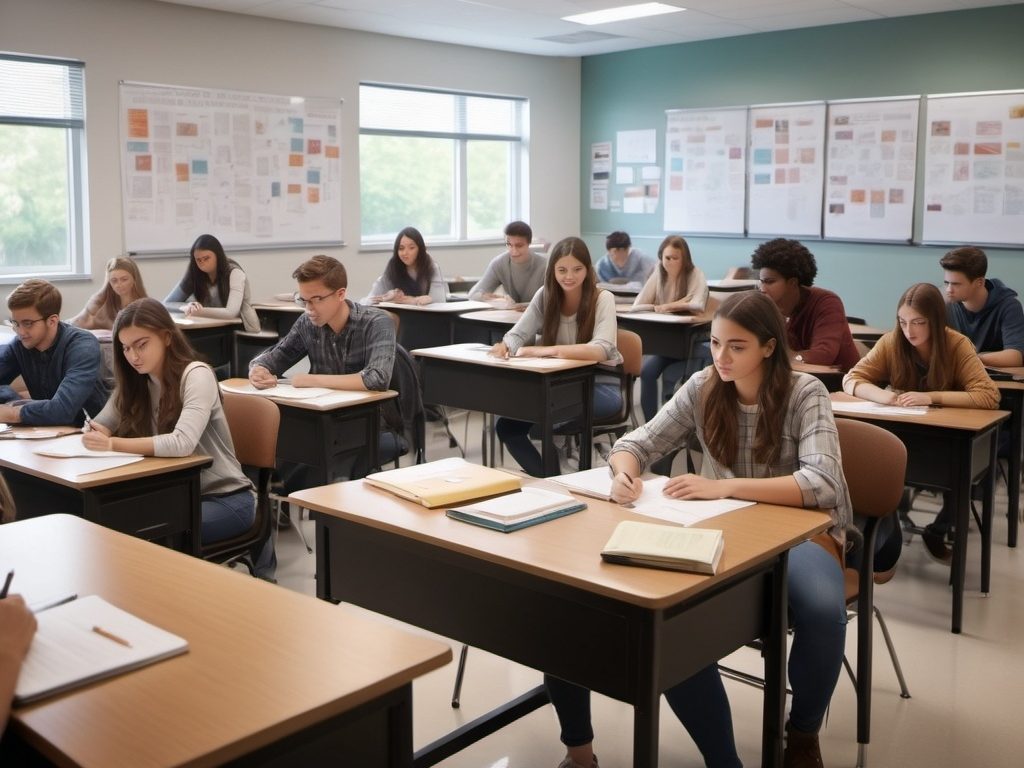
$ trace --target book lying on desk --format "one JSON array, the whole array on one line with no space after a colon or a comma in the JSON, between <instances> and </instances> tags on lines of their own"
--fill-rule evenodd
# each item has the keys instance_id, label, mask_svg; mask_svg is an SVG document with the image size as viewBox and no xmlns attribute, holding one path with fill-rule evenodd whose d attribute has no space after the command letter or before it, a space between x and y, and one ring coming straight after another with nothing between
<instances>
[{"instance_id":1,"label":"book lying on desk","mask_svg":"<svg viewBox=\"0 0 1024 768\"><path fill-rule=\"evenodd\" d=\"M15 690L14 703L20 705L148 665L188 651L187 641L134 616L93 595L74 600L37 614L38 629L21 670Z\"/></svg>"},{"instance_id":2,"label":"book lying on desk","mask_svg":"<svg viewBox=\"0 0 1024 768\"><path fill-rule=\"evenodd\" d=\"M526 487L519 492L450 509L446 511L447 516L460 521L489 528L507 533L574 513L586 508L586 504L566 494L557 493L533 487Z\"/></svg>"},{"instance_id":3,"label":"book lying on desk","mask_svg":"<svg viewBox=\"0 0 1024 768\"><path fill-rule=\"evenodd\" d=\"M698 529L622 520L618 525L600 554L604 560L613 563L693 572L712 575L716 573L724 547L724 537L721 530Z\"/></svg>"},{"instance_id":4,"label":"book lying on desk","mask_svg":"<svg viewBox=\"0 0 1024 768\"><path fill-rule=\"evenodd\" d=\"M519 490L522 485L519 477L500 470L470 463L459 457L445 459L371 474L365 477L365 482L431 508L453 505Z\"/></svg>"}]
</instances>

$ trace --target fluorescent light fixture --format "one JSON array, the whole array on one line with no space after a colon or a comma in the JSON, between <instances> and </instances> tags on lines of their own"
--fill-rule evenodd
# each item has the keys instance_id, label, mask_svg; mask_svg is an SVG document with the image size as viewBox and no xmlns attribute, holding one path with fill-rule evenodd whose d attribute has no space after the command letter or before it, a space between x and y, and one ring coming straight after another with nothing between
<instances>
[{"instance_id":1,"label":"fluorescent light fixture","mask_svg":"<svg viewBox=\"0 0 1024 768\"><path fill-rule=\"evenodd\" d=\"M652 2L606 9L563 17L562 20L587 25L594 25L677 12L687 10L683 8L657 2Z\"/></svg>"}]
</instances>

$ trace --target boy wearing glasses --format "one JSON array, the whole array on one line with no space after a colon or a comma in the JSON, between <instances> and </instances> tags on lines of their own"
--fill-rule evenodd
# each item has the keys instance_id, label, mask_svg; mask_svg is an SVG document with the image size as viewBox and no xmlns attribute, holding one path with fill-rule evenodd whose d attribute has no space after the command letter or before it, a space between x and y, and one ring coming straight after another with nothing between
<instances>
[{"instance_id":1,"label":"boy wearing glasses","mask_svg":"<svg viewBox=\"0 0 1024 768\"><path fill-rule=\"evenodd\" d=\"M513 221L504 228L506 250L491 261L481 279L473 286L468 295L471 300L482 301L503 300L512 304L527 304L543 284L547 262L547 258L530 250L532 231L529 225L521 221ZM500 285L504 290L504 296L496 292Z\"/></svg>"},{"instance_id":2,"label":"boy wearing glasses","mask_svg":"<svg viewBox=\"0 0 1024 768\"><path fill-rule=\"evenodd\" d=\"M107 402L109 392L101 374L101 354L99 342L93 334L60 321L62 298L57 288L46 280L32 279L21 284L8 296L7 303L10 314L9 323L17 335L10 343L0 347L0 384L8 385L19 375L23 377L31 399L0 405L0 422L42 426L69 425L81 426L84 420L83 408L91 414L97 414Z\"/></svg>"}]
</instances>

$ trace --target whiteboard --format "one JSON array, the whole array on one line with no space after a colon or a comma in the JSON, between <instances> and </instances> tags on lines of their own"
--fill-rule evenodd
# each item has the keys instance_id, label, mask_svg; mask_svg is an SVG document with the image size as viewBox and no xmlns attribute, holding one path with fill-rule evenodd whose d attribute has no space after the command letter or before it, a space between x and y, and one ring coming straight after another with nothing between
<instances>
[{"instance_id":1,"label":"whiteboard","mask_svg":"<svg viewBox=\"0 0 1024 768\"><path fill-rule=\"evenodd\" d=\"M909 242L912 238L918 128L920 97L830 102L828 106L824 233L826 238Z\"/></svg>"},{"instance_id":2,"label":"whiteboard","mask_svg":"<svg viewBox=\"0 0 1024 768\"><path fill-rule=\"evenodd\" d=\"M667 110L664 225L665 232L677 231L689 234L744 234L746 182L747 107L736 108Z\"/></svg>"},{"instance_id":3,"label":"whiteboard","mask_svg":"<svg viewBox=\"0 0 1024 768\"><path fill-rule=\"evenodd\" d=\"M228 248L264 248L314 244L341 245L341 191L340 100L312 99L227 90L122 82L120 86L122 190L125 251L130 253L185 252L200 233L211 233Z\"/></svg>"},{"instance_id":4,"label":"whiteboard","mask_svg":"<svg viewBox=\"0 0 1024 768\"><path fill-rule=\"evenodd\" d=\"M1024 245L1024 91L934 95L927 96L926 145L924 193L923 240L930 243Z\"/></svg>"},{"instance_id":5,"label":"whiteboard","mask_svg":"<svg viewBox=\"0 0 1024 768\"><path fill-rule=\"evenodd\" d=\"M749 115L748 192L748 233L754 235L821 236L824 164L825 102L752 106Z\"/></svg>"}]
</instances>

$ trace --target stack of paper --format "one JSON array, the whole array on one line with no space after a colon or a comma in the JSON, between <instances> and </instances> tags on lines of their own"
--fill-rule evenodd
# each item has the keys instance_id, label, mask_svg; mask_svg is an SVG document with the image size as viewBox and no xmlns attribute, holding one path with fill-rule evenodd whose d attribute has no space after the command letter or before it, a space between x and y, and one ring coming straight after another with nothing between
<instances>
[{"instance_id":1,"label":"stack of paper","mask_svg":"<svg viewBox=\"0 0 1024 768\"><path fill-rule=\"evenodd\" d=\"M629 521L619 523L600 555L608 562L673 570L689 571L713 575L717 570L724 547L724 536L721 530L697 529Z\"/></svg>"},{"instance_id":2,"label":"stack of paper","mask_svg":"<svg viewBox=\"0 0 1024 768\"><path fill-rule=\"evenodd\" d=\"M472 500L512 492L520 489L522 483L518 477L503 471L470 463L457 457L367 475L364 481L430 508L453 505Z\"/></svg>"},{"instance_id":3,"label":"stack of paper","mask_svg":"<svg viewBox=\"0 0 1024 768\"><path fill-rule=\"evenodd\" d=\"M570 514L586 508L586 504L566 494L556 493L533 487L527 487L516 493L447 510L447 515L454 519L507 533Z\"/></svg>"}]
</instances>

